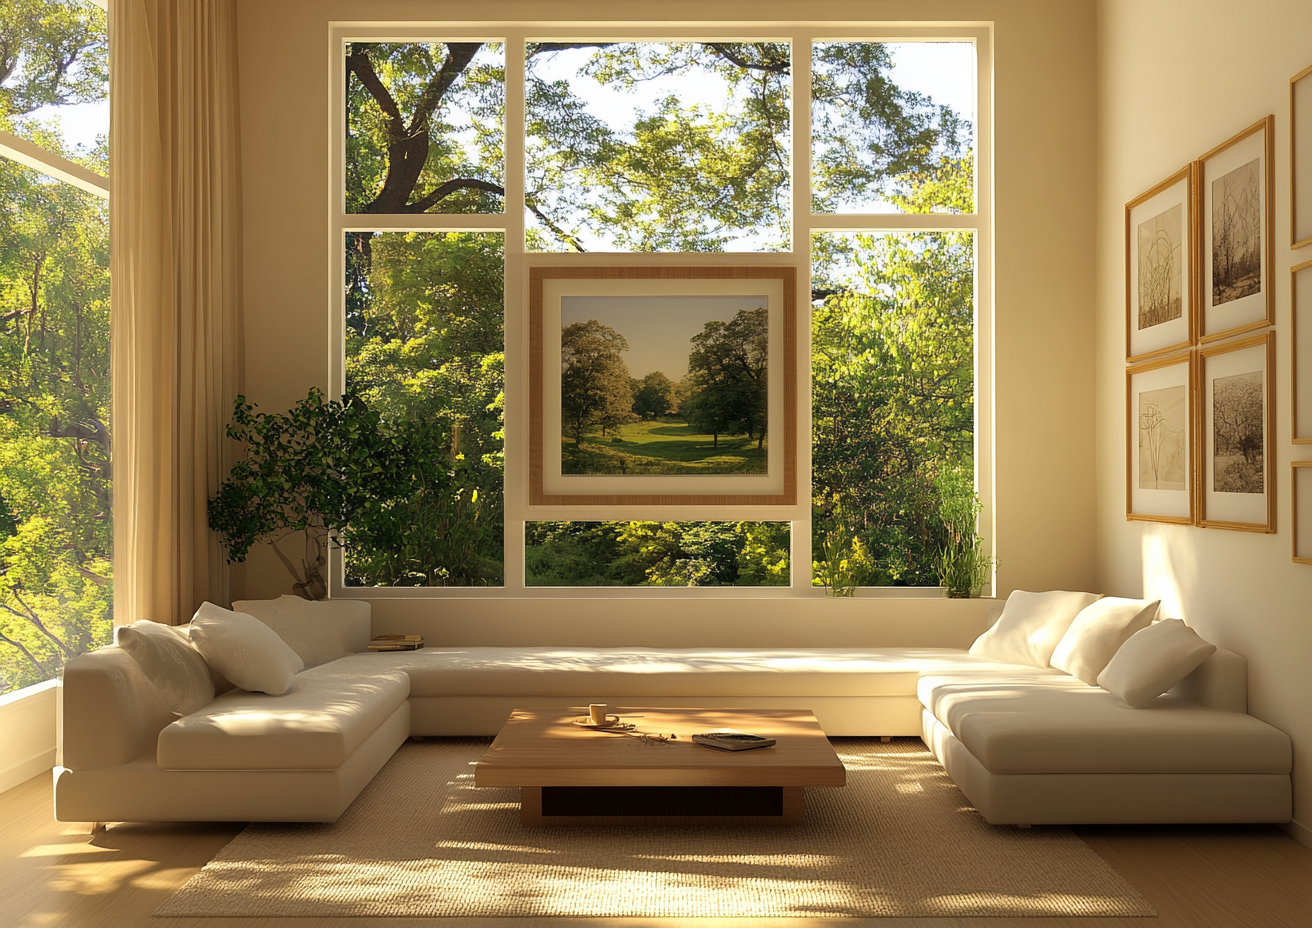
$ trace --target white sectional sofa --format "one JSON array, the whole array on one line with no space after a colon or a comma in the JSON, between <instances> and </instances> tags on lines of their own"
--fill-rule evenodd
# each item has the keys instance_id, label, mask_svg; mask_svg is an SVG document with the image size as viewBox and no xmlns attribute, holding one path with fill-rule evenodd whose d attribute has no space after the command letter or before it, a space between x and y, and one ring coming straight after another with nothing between
<instances>
[{"instance_id":1,"label":"white sectional sofa","mask_svg":"<svg viewBox=\"0 0 1312 928\"><path fill-rule=\"evenodd\" d=\"M433 648L401 653L365 653L370 634L369 605L358 602L317 603L313 620L297 616L295 602L236 603L271 626L306 662L291 693L280 697L231 689L196 711L177 718L129 654L112 646L70 661L63 677L61 759L55 770L55 813L60 821L335 820L408 736L495 735L513 707L587 705L807 708L833 736L921 736L973 804L993 823L1288 821L1291 815L1290 746L1287 735L1246 714L1246 672L1242 657L1219 650L1154 707L1131 710L1110 693L1059 671L985 659L953 649L741 649Z\"/></svg>"}]
</instances>

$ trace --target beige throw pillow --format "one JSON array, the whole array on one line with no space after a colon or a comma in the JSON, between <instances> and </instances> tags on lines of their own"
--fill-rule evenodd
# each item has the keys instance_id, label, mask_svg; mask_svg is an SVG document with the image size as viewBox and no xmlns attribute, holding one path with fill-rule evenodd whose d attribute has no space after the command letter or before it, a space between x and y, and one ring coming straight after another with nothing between
<instances>
[{"instance_id":1,"label":"beige throw pillow","mask_svg":"<svg viewBox=\"0 0 1312 928\"><path fill-rule=\"evenodd\" d=\"M1168 619L1149 626L1131 636L1120 648L1097 678L1098 684L1119 697L1130 707L1143 708L1152 705L1156 698L1184 679L1216 650L1216 646L1205 641L1178 619Z\"/></svg>"},{"instance_id":2,"label":"beige throw pillow","mask_svg":"<svg viewBox=\"0 0 1312 928\"><path fill-rule=\"evenodd\" d=\"M1053 652L1050 662L1051 666L1064 671L1091 685L1096 685L1098 676L1124 642L1132 635L1151 624L1157 613L1160 602L1116 597L1103 597L1085 608L1077 615Z\"/></svg>"},{"instance_id":3,"label":"beige throw pillow","mask_svg":"<svg viewBox=\"0 0 1312 928\"><path fill-rule=\"evenodd\" d=\"M272 695L284 695L293 688L295 674L303 669L303 661L274 631L254 617L228 610L206 601L197 611L191 622L189 631L190 639L202 656L236 687L251 692L262 692Z\"/></svg>"},{"instance_id":4,"label":"beige throw pillow","mask_svg":"<svg viewBox=\"0 0 1312 928\"><path fill-rule=\"evenodd\" d=\"M180 715L186 715L208 704L215 697L215 688L205 659L191 646L186 628L170 626L147 620L141 620L115 630L115 643L132 657L172 711Z\"/></svg>"},{"instance_id":5,"label":"beige throw pillow","mask_svg":"<svg viewBox=\"0 0 1312 928\"><path fill-rule=\"evenodd\" d=\"M1099 598L1098 594L1066 591L1031 592L1017 590L1009 596L1002 614L992 627L979 637L969 649L970 654L1008 662L1047 668L1053 651L1077 614Z\"/></svg>"}]
</instances>

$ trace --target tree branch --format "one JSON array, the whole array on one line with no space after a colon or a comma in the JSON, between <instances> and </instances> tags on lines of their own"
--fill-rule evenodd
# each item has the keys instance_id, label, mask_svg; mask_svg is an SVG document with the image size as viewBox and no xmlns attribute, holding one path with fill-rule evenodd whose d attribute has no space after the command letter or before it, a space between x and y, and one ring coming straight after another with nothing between
<instances>
[{"instance_id":1,"label":"tree branch","mask_svg":"<svg viewBox=\"0 0 1312 928\"><path fill-rule=\"evenodd\" d=\"M719 56L733 64L746 70L755 70L781 74L790 74L790 66L788 61L777 61L762 63L754 63L742 58L732 51L729 46L721 43L706 43L706 46L716 52Z\"/></svg>"},{"instance_id":2,"label":"tree branch","mask_svg":"<svg viewBox=\"0 0 1312 928\"><path fill-rule=\"evenodd\" d=\"M29 661L37 671L44 674L45 668L43 664L21 643L0 632L0 642L8 644L19 650Z\"/></svg>"},{"instance_id":3,"label":"tree branch","mask_svg":"<svg viewBox=\"0 0 1312 928\"><path fill-rule=\"evenodd\" d=\"M538 219L547 228L579 253L585 253L586 249L576 238L546 216L538 206L535 197L526 196L525 205Z\"/></svg>"},{"instance_id":4,"label":"tree branch","mask_svg":"<svg viewBox=\"0 0 1312 928\"><path fill-rule=\"evenodd\" d=\"M428 194L416 202L406 206L406 212L424 213L437 203L462 189L473 189L493 193L504 197L504 188L499 185L478 179L466 178L457 178L441 184Z\"/></svg>"}]
</instances>

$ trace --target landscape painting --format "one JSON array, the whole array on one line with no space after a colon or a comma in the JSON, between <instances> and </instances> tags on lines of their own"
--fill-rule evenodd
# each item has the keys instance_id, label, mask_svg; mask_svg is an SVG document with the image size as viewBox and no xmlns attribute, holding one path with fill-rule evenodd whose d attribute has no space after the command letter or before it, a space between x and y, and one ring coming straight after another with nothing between
<instances>
[{"instance_id":1,"label":"landscape painting","mask_svg":"<svg viewBox=\"0 0 1312 928\"><path fill-rule=\"evenodd\" d=\"M767 473L769 315L767 296L737 295L563 296L560 303L561 347L561 475L750 475Z\"/></svg>"},{"instance_id":2,"label":"landscape painting","mask_svg":"<svg viewBox=\"0 0 1312 928\"><path fill-rule=\"evenodd\" d=\"M1186 490L1187 447L1186 414L1187 410L1185 385L1140 392L1138 398L1139 460L1139 488L1155 490Z\"/></svg>"},{"instance_id":3,"label":"landscape painting","mask_svg":"<svg viewBox=\"0 0 1312 928\"><path fill-rule=\"evenodd\" d=\"M1138 228L1138 329L1146 329L1181 317L1183 311L1182 276L1184 229L1182 204L1177 204L1140 224Z\"/></svg>"},{"instance_id":4,"label":"landscape painting","mask_svg":"<svg viewBox=\"0 0 1312 928\"><path fill-rule=\"evenodd\" d=\"M1211 223L1212 305L1217 306L1261 292L1262 208L1262 183L1259 159L1253 159L1212 182Z\"/></svg>"},{"instance_id":5,"label":"landscape painting","mask_svg":"<svg viewBox=\"0 0 1312 928\"><path fill-rule=\"evenodd\" d=\"M1252 371L1216 378L1213 382L1213 491L1220 493L1262 494L1265 490L1263 371Z\"/></svg>"}]
</instances>

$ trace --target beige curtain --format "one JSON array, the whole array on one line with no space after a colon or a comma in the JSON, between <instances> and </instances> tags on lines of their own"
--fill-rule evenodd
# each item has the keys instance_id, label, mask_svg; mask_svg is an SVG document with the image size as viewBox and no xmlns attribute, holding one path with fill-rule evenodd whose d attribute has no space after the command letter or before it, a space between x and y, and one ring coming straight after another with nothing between
<instances>
[{"instance_id":1,"label":"beige curtain","mask_svg":"<svg viewBox=\"0 0 1312 928\"><path fill-rule=\"evenodd\" d=\"M186 623L202 600L228 603L228 575L221 547L206 525L206 501L227 473L231 454L224 431L241 378L240 160L235 15L233 0L114 0L111 8L111 199L115 572L115 622L122 625L142 618L172 624Z\"/></svg>"}]
</instances>

